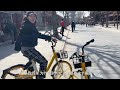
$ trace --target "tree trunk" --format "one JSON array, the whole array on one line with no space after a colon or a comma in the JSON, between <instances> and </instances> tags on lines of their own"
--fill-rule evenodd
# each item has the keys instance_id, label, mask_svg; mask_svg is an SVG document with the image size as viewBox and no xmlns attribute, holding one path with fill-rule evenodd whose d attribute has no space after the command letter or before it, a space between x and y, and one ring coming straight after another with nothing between
<instances>
[{"instance_id":1,"label":"tree trunk","mask_svg":"<svg viewBox=\"0 0 120 90\"><path fill-rule=\"evenodd\" d=\"M108 27L108 12L107 10L106 17L106 27Z\"/></svg>"},{"instance_id":2,"label":"tree trunk","mask_svg":"<svg viewBox=\"0 0 120 90\"><path fill-rule=\"evenodd\" d=\"M117 30L118 28L118 16L119 18L118 10L117 12Z\"/></svg>"}]
</instances>

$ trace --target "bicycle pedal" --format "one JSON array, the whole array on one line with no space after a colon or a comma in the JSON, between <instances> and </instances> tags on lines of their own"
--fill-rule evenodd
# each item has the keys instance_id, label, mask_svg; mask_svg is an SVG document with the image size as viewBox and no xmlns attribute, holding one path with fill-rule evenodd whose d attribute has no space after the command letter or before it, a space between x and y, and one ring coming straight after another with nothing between
<instances>
[{"instance_id":1,"label":"bicycle pedal","mask_svg":"<svg viewBox=\"0 0 120 90\"><path fill-rule=\"evenodd\" d=\"M87 75L88 79L90 79L92 77L89 75Z\"/></svg>"},{"instance_id":2,"label":"bicycle pedal","mask_svg":"<svg viewBox=\"0 0 120 90\"><path fill-rule=\"evenodd\" d=\"M3 74L2 74L1 78L3 78L5 73L7 72L7 68L6 70L3 70Z\"/></svg>"},{"instance_id":3,"label":"bicycle pedal","mask_svg":"<svg viewBox=\"0 0 120 90\"><path fill-rule=\"evenodd\" d=\"M36 79L42 79L46 78L46 75L36 75Z\"/></svg>"}]
</instances>

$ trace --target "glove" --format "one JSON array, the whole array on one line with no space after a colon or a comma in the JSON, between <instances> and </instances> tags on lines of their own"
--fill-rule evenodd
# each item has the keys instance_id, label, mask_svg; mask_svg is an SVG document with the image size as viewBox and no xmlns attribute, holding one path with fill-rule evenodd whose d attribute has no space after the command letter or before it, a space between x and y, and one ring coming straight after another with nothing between
<instances>
[{"instance_id":1,"label":"glove","mask_svg":"<svg viewBox=\"0 0 120 90\"><path fill-rule=\"evenodd\" d=\"M57 43L57 38L53 37L51 37L51 40L56 43Z\"/></svg>"}]
</instances>

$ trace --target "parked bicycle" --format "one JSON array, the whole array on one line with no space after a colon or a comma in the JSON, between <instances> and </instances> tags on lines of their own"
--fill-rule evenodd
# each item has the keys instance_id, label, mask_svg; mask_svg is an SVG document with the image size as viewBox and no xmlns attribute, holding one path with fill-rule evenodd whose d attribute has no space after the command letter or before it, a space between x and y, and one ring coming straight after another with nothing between
<instances>
[{"instance_id":1,"label":"parked bicycle","mask_svg":"<svg viewBox=\"0 0 120 90\"><path fill-rule=\"evenodd\" d=\"M88 56L84 54L84 48L91 43L95 42L94 41L94 39L91 40L87 42L86 43L86 44L82 46L82 52L80 55L79 52L74 52L70 58L68 59L71 60L72 60L74 68L78 70L76 72L75 70L71 76L72 79L76 79L74 78L79 79L103 79L99 77L96 77L92 72L91 76L90 74L87 70L87 67L91 67L92 66L91 62L88 57ZM77 73L78 75L78 72L80 76L79 77L76 75L74 74Z\"/></svg>"}]
</instances>

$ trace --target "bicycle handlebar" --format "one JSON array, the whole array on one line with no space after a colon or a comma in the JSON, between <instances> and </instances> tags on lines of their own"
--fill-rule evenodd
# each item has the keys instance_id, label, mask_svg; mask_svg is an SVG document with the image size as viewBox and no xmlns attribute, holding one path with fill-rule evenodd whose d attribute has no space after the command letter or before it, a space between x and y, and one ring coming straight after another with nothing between
<instances>
[{"instance_id":1,"label":"bicycle handlebar","mask_svg":"<svg viewBox=\"0 0 120 90\"><path fill-rule=\"evenodd\" d=\"M94 39L91 40L87 42L86 43L82 48L82 55L84 55L84 47L88 45L93 42L94 42Z\"/></svg>"},{"instance_id":2,"label":"bicycle handlebar","mask_svg":"<svg viewBox=\"0 0 120 90\"><path fill-rule=\"evenodd\" d=\"M77 54L77 52L73 53L69 59L72 59L78 57L78 56L79 55L80 58L81 57L82 57L82 60L84 60L84 47L88 45L93 42L94 42L94 39L91 40L87 42L86 43L86 44L82 46L82 56L80 56L81 55Z\"/></svg>"},{"instance_id":3,"label":"bicycle handlebar","mask_svg":"<svg viewBox=\"0 0 120 90\"><path fill-rule=\"evenodd\" d=\"M85 43L87 44L83 45L86 46L95 41L94 40L93 38L92 40L91 40Z\"/></svg>"}]
</instances>

